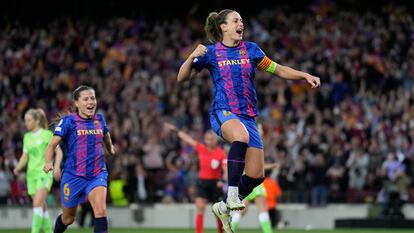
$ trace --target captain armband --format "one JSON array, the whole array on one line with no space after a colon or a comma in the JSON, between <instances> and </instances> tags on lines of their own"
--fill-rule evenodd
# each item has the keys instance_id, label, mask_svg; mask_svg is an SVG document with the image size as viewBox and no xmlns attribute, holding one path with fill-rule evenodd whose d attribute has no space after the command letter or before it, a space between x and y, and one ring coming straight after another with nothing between
<instances>
[{"instance_id":1,"label":"captain armband","mask_svg":"<svg viewBox=\"0 0 414 233\"><path fill-rule=\"evenodd\" d=\"M274 74L276 70L277 66L277 63L273 61L266 56L262 59L262 61L258 63L257 67L266 72Z\"/></svg>"}]
</instances>

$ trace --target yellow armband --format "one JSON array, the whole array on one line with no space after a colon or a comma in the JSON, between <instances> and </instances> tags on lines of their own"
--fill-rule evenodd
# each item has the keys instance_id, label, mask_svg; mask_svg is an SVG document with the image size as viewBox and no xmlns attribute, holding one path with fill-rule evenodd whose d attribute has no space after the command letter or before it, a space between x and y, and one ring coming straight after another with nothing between
<instances>
[{"instance_id":1,"label":"yellow armband","mask_svg":"<svg viewBox=\"0 0 414 233\"><path fill-rule=\"evenodd\" d=\"M277 64L277 63L273 61L266 56L258 63L257 67L266 72L274 74L276 70Z\"/></svg>"}]
</instances>

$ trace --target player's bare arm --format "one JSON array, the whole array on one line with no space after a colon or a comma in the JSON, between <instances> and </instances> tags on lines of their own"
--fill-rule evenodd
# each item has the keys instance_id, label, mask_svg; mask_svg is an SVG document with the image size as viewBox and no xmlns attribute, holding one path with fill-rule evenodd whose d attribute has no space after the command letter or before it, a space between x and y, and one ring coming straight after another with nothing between
<instances>
[{"instance_id":1,"label":"player's bare arm","mask_svg":"<svg viewBox=\"0 0 414 233\"><path fill-rule=\"evenodd\" d=\"M111 136L110 138L110 133L108 133L110 132L106 133L104 137L105 147L107 150L109 154L114 155L116 154L116 150L113 144L112 143Z\"/></svg>"},{"instance_id":2,"label":"player's bare arm","mask_svg":"<svg viewBox=\"0 0 414 233\"><path fill-rule=\"evenodd\" d=\"M193 139L190 135L178 129L177 128L176 126L170 123L166 122L164 122L164 126L167 130L175 132L180 139L186 143L192 146L193 147L195 147L197 143L197 141Z\"/></svg>"},{"instance_id":3,"label":"player's bare arm","mask_svg":"<svg viewBox=\"0 0 414 233\"><path fill-rule=\"evenodd\" d=\"M28 157L27 153L23 152L21 158L19 160L18 165L14 168L13 173L17 176L23 168L24 167L26 166L28 161Z\"/></svg>"},{"instance_id":4,"label":"player's bare arm","mask_svg":"<svg viewBox=\"0 0 414 233\"><path fill-rule=\"evenodd\" d=\"M197 72L196 70L192 69L192 63L196 58L204 55L207 51L207 47L201 44L199 44L196 49L192 52L186 60L181 66L177 76L177 81L180 82L184 81L188 79L191 79Z\"/></svg>"},{"instance_id":5,"label":"player's bare arm","mask_svg":"<svg viewBox=\"0 0 414 233\"><path fill-rule=\"evenodd\" d=\"M52 170L53 170L53 166L52 159L53 161L54 152L56 148L62 139L60 136L53 136L50 142L47 147L45 154L45 164L43 169L46 173Z\"/></svg>"},{"instance_id":6,"label":"player's bare arm","mask_svg":"<svg viewBox=\"0 0 414 233\"><path fill-rule=\"evenodd\" d=\"M305 79L311 86L311 88L315 88L320 86L320 78L309 74L309 73L304 72L296 70L287 66L282 65L278 64L270 59L266 56L265 56L262 61L258 64L258 68L269 73L275 74L276 75L284 79L293 80L298 80Z\"/></svg>"},{"instance_id":7,"label":"player's bare arm","mask_svg":"<svg viewBox=\"0 0 414 233\"><path fill-rule=\"evenodd\" d=\"M63 159L63 152L60 146L58 144L55 150L55 159L54 163L53 176L56 181L60 181L61 179L61 163Z\"/></svg>"}]
</instances>

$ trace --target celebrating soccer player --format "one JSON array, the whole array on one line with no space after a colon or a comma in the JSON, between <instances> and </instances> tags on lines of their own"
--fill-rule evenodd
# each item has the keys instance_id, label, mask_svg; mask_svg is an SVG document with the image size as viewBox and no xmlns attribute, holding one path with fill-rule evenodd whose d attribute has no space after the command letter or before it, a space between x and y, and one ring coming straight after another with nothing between
<instances>
[{"instance_id":1,"label":"celebrating soccer player","mask_svg":"<svg viewBox=\"0 0 414 233\"><path fill-rule=\"evenodd\" d=\"M66 149L65 153L66 157L60 186L62 207L62 214L57 217L54 230L55 233L60 233L65 231L68 225L74 223L77 205L86 201L86 199L91 203L95 217L94 222L94 233L104 233L108 232L108 226L106 209L107 179L108 174L104 160L104 147L108 150L110 154L115 154L115 150L111 140L110 134L103 115L95 113L97 102L94 89L88 86L79 86L73 93L73 97L76 111L63 117L55 129L54 135L47 148L44 170L46 172L53 170L52 161L54 149L62 140L65 144Z\"/></svg>"},{"instance_id":2,"label":"celebrating soccer player","mask_svg":"<svg viewBox=\"0 0 414 233\"><path fill-rule=\"evenodd\" d=\"M264 156L262 140L257 129L255 118L257 114L256 97L254 82L256 67L262 70L278 76L284 79L296 80L305 79L314 89L320 85L320 79L307 73L299 71L276 63L266 56L256 43L243 41L244 24L239 13L233 10L226 9L219 12L211 12L206 20L205 29L208 38L213 44L206 46L200 44L189 56L180 68L177 78L179 82L190 79L204 68L208 69L213 79L214 87L213 92L214 98L210 110L210 121L215 132L231 144L228 156L228 178L229 186L226 200L213 205L213 213L223 221L223 227L226 232L232 232L229 214L230 210L240 210L245 207L240 199L244 198L257 186L263 181L264 173Z\"/></svg>"}]
</instances>

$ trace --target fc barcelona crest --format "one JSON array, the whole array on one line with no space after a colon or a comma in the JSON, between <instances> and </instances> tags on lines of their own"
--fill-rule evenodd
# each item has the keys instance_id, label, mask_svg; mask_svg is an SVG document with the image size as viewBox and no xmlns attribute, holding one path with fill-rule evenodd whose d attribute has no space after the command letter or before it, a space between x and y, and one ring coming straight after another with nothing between
<instances>
[{"instance_id":1,"label":"fc barcelona crest","mask_svg":"<svg viewBox=\"0 0 414 233\"><path fill-rule=\"evenodd\" d=\"M224 110L223 113L224 117L225 115L226 117L231 115L232 113L232 112Z\"/></svg>"},{"instance_id":2,"label":"fc barcelona crest","mask_svg":"<svg viewBox=\"0 0 414 233\"><path fill-rule=\"evenodd\" d=\"M239 54L241 55L239 56L245 56L246 54L246 50L240 50Z\"/></svg>"}]
</instances>

